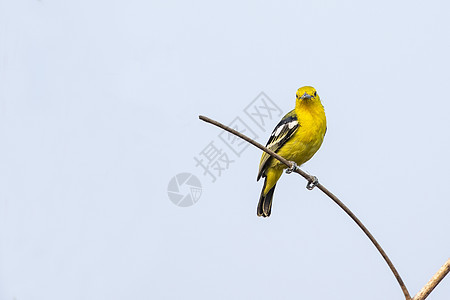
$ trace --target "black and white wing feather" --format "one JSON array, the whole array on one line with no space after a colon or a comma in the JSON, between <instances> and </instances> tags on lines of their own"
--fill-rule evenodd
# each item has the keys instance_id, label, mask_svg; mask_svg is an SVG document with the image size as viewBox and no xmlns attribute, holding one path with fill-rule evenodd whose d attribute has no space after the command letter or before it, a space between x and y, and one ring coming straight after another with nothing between
<instances>
[{"instance_id":1,"label":"black and white wing feather","mask_svg":"<svg viewBox=\"0 0 450 300\"><path fill-rule=\"evenodd\" d=\"M275 152L277 152L292 136L300 125L294 110L285 115L281 121L277 125L274 129L266 145L267 148ZM265 177L264 173L269 165L271 160L272 159L270 155L264 152L261 159L257 180L259 180L262 176Z\"/></svg>"}]
</instances>

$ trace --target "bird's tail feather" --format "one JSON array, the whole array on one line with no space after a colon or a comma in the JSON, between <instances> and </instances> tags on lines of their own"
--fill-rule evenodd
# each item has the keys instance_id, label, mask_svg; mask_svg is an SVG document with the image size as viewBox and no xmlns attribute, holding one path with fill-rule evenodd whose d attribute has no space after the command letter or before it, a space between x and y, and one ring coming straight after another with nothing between
<instances>
[{"instance_id":1,"label":"bird's tail feather","mask_svg":"<svg viewBox=\"0 0 450 300\"><path fill-rule=\"evenodd\" d=\"M265 217L269 217L271 213L272 202L274 190L276 185L274 185L270 191L265 195L264 196L264 192L266 185L267 181L266 177L265 180L262 191L260 197L257 209L257 215L260 216Z\"/></svg>"}]
</instances>

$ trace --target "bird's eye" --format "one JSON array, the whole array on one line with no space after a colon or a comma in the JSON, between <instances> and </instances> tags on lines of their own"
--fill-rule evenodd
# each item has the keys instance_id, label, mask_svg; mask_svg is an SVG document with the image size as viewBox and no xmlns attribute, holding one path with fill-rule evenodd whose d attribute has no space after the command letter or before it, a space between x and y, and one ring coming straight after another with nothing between
<instances>
[{"instance_id":1,"label":"bird's eye","mask_svg":"<svg viewBox=\"0 0 450 300\"><path fill-rule=\"evenodd\" d=\"M314 95L315 98L317 96L317 92L315 90Z\"/></svg>"}]
</instances>

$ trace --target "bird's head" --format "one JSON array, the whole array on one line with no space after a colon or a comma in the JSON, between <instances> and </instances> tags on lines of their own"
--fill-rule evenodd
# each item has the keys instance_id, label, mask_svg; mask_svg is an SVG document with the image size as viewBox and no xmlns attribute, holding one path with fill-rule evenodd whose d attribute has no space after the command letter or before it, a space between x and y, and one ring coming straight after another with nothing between
<instances>
[{"instance_id":1,"label":"bird's head","mask_svg":"<svg viewBox=\"0 0 450 300\"><path fill-rule=\"evenodd\" d=\"M314 88L310 86L305 86L298 89L296 94L297 104L313 102L319 101L320 103L320 99L315 88Z\"/></svg>"}]
</instances>

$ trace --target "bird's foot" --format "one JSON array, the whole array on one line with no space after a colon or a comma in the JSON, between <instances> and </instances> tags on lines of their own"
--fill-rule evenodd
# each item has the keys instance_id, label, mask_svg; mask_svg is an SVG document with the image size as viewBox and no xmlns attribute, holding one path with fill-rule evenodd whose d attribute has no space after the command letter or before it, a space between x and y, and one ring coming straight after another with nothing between
<instances>
[{"instance_id":1,"label":"bird's foot","mask_svg":"<svg viewBox=\"0 0 450 300\"><path fill-rule=\"evenodd\" d=\"M298 166L295 162L291 161L290 160L291 166L292 167L287 168L286 171L287 174L290 174L295 171L298 167Z\"/></svg>"},{"instance_id":2,"label":"bird's foot","mask_svg":"<svg viewBox=\"0 0 450 300\"><path fill-rule=\"evenodd\" d=\"M315 176L310 175L310 179L307 184L306 188L309 190L311 190L319 184L318 178Z\"/></svg>"}]
</instances>

